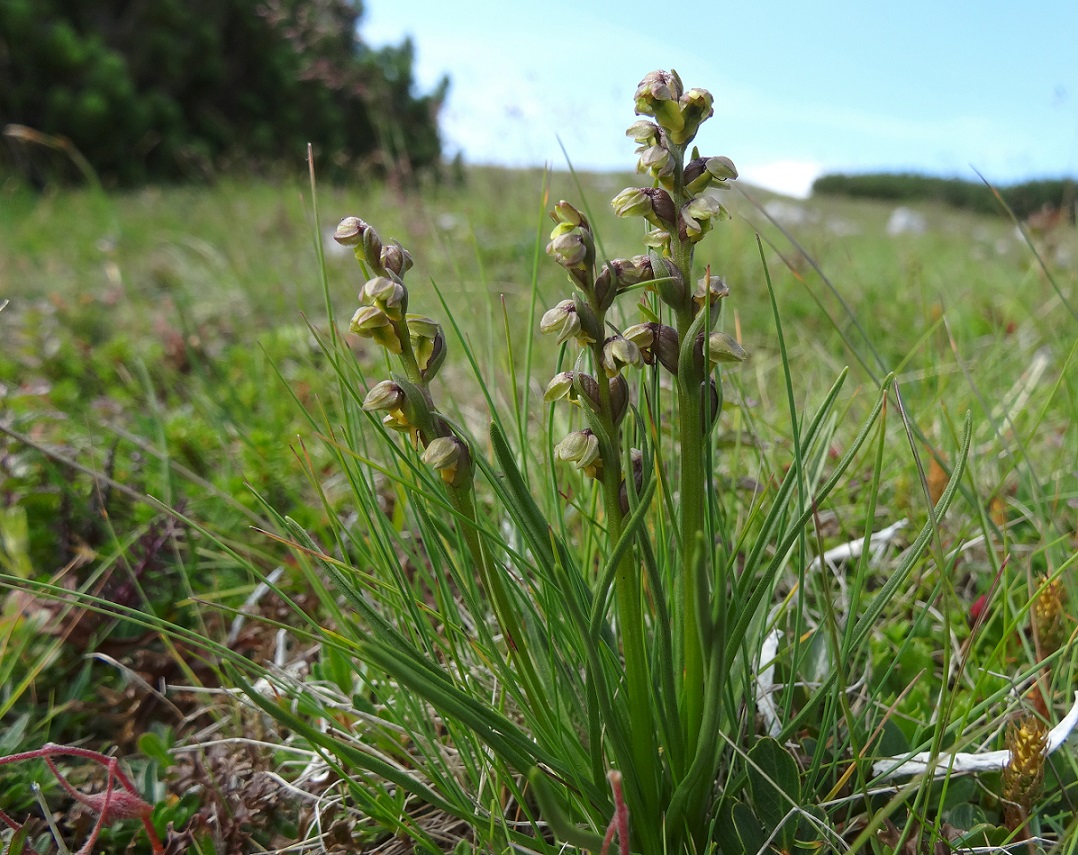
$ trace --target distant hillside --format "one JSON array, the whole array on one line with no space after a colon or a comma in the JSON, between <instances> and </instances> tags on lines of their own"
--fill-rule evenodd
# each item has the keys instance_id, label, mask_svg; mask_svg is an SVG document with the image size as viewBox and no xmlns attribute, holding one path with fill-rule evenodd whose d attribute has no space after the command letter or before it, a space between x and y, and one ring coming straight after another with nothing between
<instances>
[{"instance_id":1,"label":"distant hillside","mask_svg":"<svg viewBox=\"0 0 1078 855\"><path fill-rule=\"evenodd\" d=\"M982 183L953 178L942 178L910 173L869 173L865 174L828 174L820 177L813 184L812 194L902 202L916 202L931 201L982 213L1001 214L1003 210L991 190ZM1078 199L1078 184L1073 177L1032 181L996 188L1017 217L1024 219L1045 209L1065 210L1070 221L1075 222L1075 206Z\"/></svg>"}]
</instances>

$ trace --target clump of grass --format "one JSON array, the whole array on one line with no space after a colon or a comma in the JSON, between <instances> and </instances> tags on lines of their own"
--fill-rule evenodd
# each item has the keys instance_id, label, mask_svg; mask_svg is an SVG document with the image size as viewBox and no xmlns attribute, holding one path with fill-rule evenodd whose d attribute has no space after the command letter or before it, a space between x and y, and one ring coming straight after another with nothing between
<instances>
[{"instance_id":1,"label":"clump of grass","mask_svg":"<svg viewBox=\"0 0 1078 855\"><path fill-rule=\"evenodd\" d=\"M647 185L616 194L613 213L644 224L636 255L609 255L615 224L583 202L553 205L554 231L539 243L567 275L565 291L547 302L535 273L530 294L503 310L504 339L475 343L476 318L497 318L497 303L423 284L408 250L356 216L341 221L337 240L353 249L363 275L358 310L339 313L326 273L326 311L362 341L314 324L323 389L292 389L300 411L324 442L295 446L309 483L300 486L251 439L251 457L261 458L257 525L285 544L318 605L294 608L297 623L279 642L317 644L308 673L255 666L208 637L97 599L6 576L0 582L74 600L196 644L254 676L231 672L253 702L287 729L287 749L310 759L296 780L318 792L319 810L345 809L352 845L384 844L395 834L424 851L608 849L616 838L622 852L858 850L882 845L907 852L929 843L975 846L1074 839L1066 814L1078 780L1073 757L1038 754L1036 739L1014 744L1025 765L1020 789L999 774L1012 756L984 758L980 749L1003 744L1001 721L1022 708L1051 723L1068 700L1076 669L1064 506L1073 495L1019 456L995 469L995 439L1031 435L1068 393L1066 364L1051 395L1022 386L976 427L941 406L925 466L915 456L928 442L887 362L946 335L956 353L964 340L941 321L915 343L894 335L882 346L851 316L832 326L878 381L849 401L846 370L800 405L812 358L834 360L810 324L790 335L785 292L772 287L762 248L753 276L766 284L771 313L741 311L746 273L750 254L723 241L724 188L737 177L731 160L692 149L694 136L711 111L711 95L657 71L636 90L640 119L630 129ZM277 558L220 535L191 511L203 571L262 575ZM254 411L263 374L248 362L225 384L230 394ZM162 470L202 489L193 472L162 456ZM771 406L754 412L751 371ZM963 597L971 588L985 593L969 620ZM204 453L208 443L193 434L186 447ZM898 506L912 518L904 538ZM980 769L979 790L963 773Z\"/></svg>"},{"instance_id":2,"label":"clump of grass","mask_svg":"<svg viewBox=\"0 0 1078 855\"><path fill-rule=\"evenodd\" d=\"M728 217L720 192L738 174L730 159L691 148L698 128L712 113L712 95L662 71L647 75L636 91L637 122L628 130L651 186L628 188L613 198L614 214L646 222L640 254L624 259L605 255L596 215L565 201L554 205L547 253L568 273L568 293L545 313L532 294L531 323L562 346L543 397L552 407L544 420L531 412L540 348L528 341L519 367L509 355L509 399L484 386L490 421L485 437L455 394L437 383L452 349L443 324L413 309L438 301L464 357L483 383L481 360L457 327L457 316L486 308L447 303L437 288L416 288L410 252L356 216L342 219L335 239L353 249L366 278L348 330L384 349L389 374L368 379L333 330L323 342L344 401L345 423L322 427L356 503L358 524L338 530L334 544L320 544L287 518L277 517L304 562L331 579L344 604L326 601L339 622L324 642L339 688L363 708L361 738L333 724L327 708L319 728L289 706L252 692L260 707L325 751L373 822L435 850L447 847L443 829L483 847L606 849L617 832L622 846L640 852L804 850L862 845L876 829L899 828L897 844L923 834L936 840L948 800L930 784L890 792L878 784L901 771L901 757L877 772L871 759L924 744L945 769L947 749L962 743L965 723L985 714L1007 691L978 678L971 696L936 688L936 710L907 734L891 722L891 676L925 619L888 642L884 626L927 554L940 558L940 526L962 483L972 433L968 415L927 517L879 590L870 590L873 537L883 472L888 397L901 401L888 376L868 414L840 454L833 451L845 371L810 412L796 407L796 368L787 352L780 308L764 263L789 422L789 458L746 496L731 487L758 465L764 437L731 440L724 421L745 422L736 375L747 354L738 336L723 323L731 291L715 266L696 267L695 248ZM813 561L815 523L854 469L858 470L860 531L845 586L837 593L823 561ZM943 577L928 584L932 598L947 590Z\"/></svg>"}]
</instances>

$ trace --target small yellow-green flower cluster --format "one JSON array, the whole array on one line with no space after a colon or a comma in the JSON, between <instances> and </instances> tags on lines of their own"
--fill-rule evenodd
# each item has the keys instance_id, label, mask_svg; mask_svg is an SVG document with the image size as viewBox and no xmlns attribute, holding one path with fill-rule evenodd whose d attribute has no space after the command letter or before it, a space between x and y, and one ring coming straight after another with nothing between
<instances>
[{"instance_id":1,"label":"small yellow-green flower cluster","mask_svg":"<svg viewBox=\"0 0 1078 855\"><path fill-rule=\"evenodd\" d=\"M1048 728L1040 719L1026 715L1017 726L1013 724L1007 729L1006 746L1010 753L1010 760L1002 774L1002 796L1004 803L1005 822L1010 829L1017 830L1024 824L1035 799L1039 795L1044 774Z\"/></svg>"},{"instance_id":2,"label":"small yellow-green flower cluster","mask_svg":"<svg viewBox=\"0 0 1078 855\"><path fill-rule=\"evenodd\" d=\"M471 482L473 463L468 444L455 433L446 420L434 407L429 385L444 361L446 353L445 335L440 325L429 317L407 313L408 293L403 277L413 265L412 257L398 242L384 243L370 225L355 216L341 221L334 236L338 243L351 247L364 270L373 274L358 292L359 307L350 322L348 331L374 341L399 359L404 375L379 382L368 391L362 405L365 411L384 414L381 421L387 428L407 434L413 446L423 446L422 461L436 470L448 486L461 487Z\"/></svg>"}]
</instances>

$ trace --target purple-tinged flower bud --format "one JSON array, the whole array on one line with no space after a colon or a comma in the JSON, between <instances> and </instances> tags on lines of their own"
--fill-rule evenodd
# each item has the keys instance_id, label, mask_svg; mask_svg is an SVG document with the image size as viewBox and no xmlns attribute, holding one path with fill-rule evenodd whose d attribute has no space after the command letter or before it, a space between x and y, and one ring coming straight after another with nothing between
<instances>
[{"instance_id":1,"label":"purple-tinged flower bud","mask_svg":"<svg viewBox=\"0 0 1078 855\"><path fill-rule=\"evenodd\" d=\"M580 319L577 313L576 305L573 300L563 300L543 315L540 322L540 333L547 335L557 335L557 344L561 344L569 339L580 335L581 331Z\"/></svg>"},{"instance_id":2,"label":"purple-tinged flower bud","mask_svg":"<svg viewBox=\"0 0 1078 855\"><path fill-rule=\"evenodd\" d=\"M404 391L400 385L390 380L380 382L370 389L362 404L362 409L369 412L378 411L389 411L400 410L406 399Z\"/></svg>"},{"instance_id":3,"label":"purple-tinged flower bud","mask_svg":"<svg viewBox=\"0 0 1078 855\"><path fill-rule=\"evenodd\" d=\"M357 217L351 216L341 220L335 231L334 240L344 246L356 246L362 243L363 234L371 228L366 222Z\"/></svg>"},{"instance_id":4,"label":"purple-tinged flower bud","mask_svg":"<svg viewBox=\"0 0 1078 855\"><path fill-rule=\"evenodd\" d=\"M657 124L671 134L680 131L685 126L681 108L678 102L683 92L682 82L676 73L657 70L647 74L638 86L635 95L635 113L656 117Z\"/></svg>"},{"instance_id":5,"label":"purple-tinged flower bud","mask_svg":"<svg viewBox=\"0 0 1078 855\"><path fill-rule=\"evenodd\" d=\"M399 242L395 241L383 246L380 255L380 264L382 268L394 274L399 278L412 268L414 262L409 252L403 248Z\"/></svg>"},{"instance_id":6,"label":"purple-tinged flower bud","mask_svg":"<svg viewBox=\"0 0 1078 855\"><path fill-rule=\"evenodd\" d=\"M600 311L605 312L612 305L614 298L618 292L618 285L616 273L611 268L610 264L604 264L595 279L593 285L594 294Z\"/></svg>"},{"instance_id":7,"label":"purple-tinged flower bud","mask_svg":"<svg viewBox=\"0 0 1078 855\"><path fill-rule=\"evenodd\" d=\"M638 284L651 281L654 277L651 259L645 255L638 255L630 259L614 259L611 263L616 275L618 289L619 293Z\"/></svg>"},{"instance_id":8,"label":"purple-tinged flower bud","mask_svg":"<svg viewBox=\"0 0 1078 855\"><path fill-rule=\"evenodd\" d=\"M611 378L618 376L625 366L630 366L638 367L643 361L640 351L636 344L620 335L609 336L604 342L602 350L602 366L607 376Z\"/></svg>"},{"instance_id":9,"label":"purple-tinged flower bud","mask_svg":"<svg viewBox=\"0 0 1078 855\"><path fill-rule=\"evenodd\" d=\"M641 216L657 227L669 230L674 227L676 216L675 206L669 194L661 188L627 188L613 198L611 204L616 216L623 217Z\"/></svg>"},{"instance_id":10,"label":"purple-tinged flower bud","mask_svg":"<svg viewBox=\"0 0 1078 855\"><path fill-rule=\"evenodd\" d=\"M642 487L643 465L643 453L640 449L634 448L630 448L630 464L635 488L635 492L638 496ZM619 493L619 500L623 514L628 514L630 510L626 483L623 479Z\"/></svg>"},{"instance_id":11,"label":"purple-tinged flower bud","mask_svg":"<svg viewBox=\"0 0 1078 855\"><path fill-rule=\"evenodd\" d=\"M726 157L696 158L686 165L683 174L686 190L694 194L699 193L716 182L719 189L724 188L726 179L736 179L738 174L731 160Z\"/></svg>"},{"instance_id":12,"label":"purple-tinged flower bud","mask_svg":"<svg viewBox=\"0 0 1078 855\"><path fill-rule=\"evenodd\" d=\"M347 217L340 222L334 234L334 239L342 245L352 247L357 259L373 267L381 267L382 242L377 233L371 226L359 218L355 217Z\"/></svg>"},{"instance_id":13,"label":"purple-tinged flower bud","mask_svg":"<svg viewBox=\"0 0 1078 855\"><path fill-rule=\"evenodd\" d=\"M615 427L619 425L623 419L628 409L628 402L629 388L624 376L619 375L610 379L610 391L612 416Z\"/></svg>"}]
</instances>

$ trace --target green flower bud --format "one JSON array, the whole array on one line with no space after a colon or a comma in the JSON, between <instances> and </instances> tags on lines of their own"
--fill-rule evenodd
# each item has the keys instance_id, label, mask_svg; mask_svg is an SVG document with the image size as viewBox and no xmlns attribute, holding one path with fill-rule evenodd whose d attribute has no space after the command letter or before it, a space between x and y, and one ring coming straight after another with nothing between
<instances>
[{"instance_id":1,"label":"green flower bud","mask_svg":"<svg viewBox=\"0 0 1078 855\"><path fill-rule=\"evenodd\" d=\"M659 325L655 323L641 323L626 328L622 334L625 339L637 345L646 364L652 364L653 360L650 348L655 339L655 330Z\"/></svg>"},{"instance_id":2,"label":"green flower bud","mask_svg":"<svg viewBox=\"0 0 1078 855\"><path fill-rule=\"evenodd\" d=\"M407 293L403 285L399 282L384 276L379 276L370 280L364 285L359 294L359 299L361 303L381 308L393 320L400 320L407 302Z\"/></svg>"},{"instance_id":3,"label":"green flower bud","mask_svg":"<svg viewBox=\"0 0 1078 855\"><path fill-rule=\"evenodd\" d=\"M573 372L561 372L553 377L545 389L543 398L545 403L553 403L563 398L567 398L572 401L575 397L573 384L574 376Z\"/></svg>"},{"instance_id":4,"label":"green flower bud","mask_svg":"<svg viewBox=\"0 0 1078 855\"><path fill-rule=\"evenodd\" d=\"M411 314L406 319L407 327L417 364L424 379L431 380L445 358L445 338L441 325L426 316Z\"/></svg>"},{"instance_id":5,"label":"green flower bud","mask_svg":"<svg viewBox=\"0 0 1078 855\"><path fill-rule=\"evenodd\" d=\"M670 234L667 230L659 228L651 230L645 234L642 241L644 245L656 251L664 256L669 257L670 253Z\"/></svg>"},{"instance_id":6,"label":"green flower bud","mask_svg":"<svg viewBox=\"0 0 1078 855\"><path fill-rule=\"evenodd\" d=\"M629 127L626 131L626 135L632 139L639 145L643 147L648 147L658 145L661 139L660 128L655 124L646 120L639 120Z\"/></svg>"},{"instance_id":7,"label":"green flower bud","mask_svg":"<svg viewBox=\"0 0 1078 855\"><path fill-rule=\"evenodd\" d=\"M682 208L678 224L679 237L683 240L688 240L694 243L698 242L712 227L714 221L729 219L729 213L717 200L709 196L702 195L694 198Z\"/></svg>"},{"instance_id":8,"label":"green flower bud","mask_svg":"<svg viewBox=\"0 0 1078 855\"><path fill-rule=\"evenodd\" d=\"M707 157L706 166L707 170L717 181L725 181L728 179L738 179L738 173L736 168L731 159L725 156Z\"/></svg>"},{"instance_id":9,"label":"green flower bud","mask_svg":"<svg viewBox=\"0 0 1078 855\"><path fill-rule=\"evenodd\" d=\"M584 214L572 205L566 201L563 200L558 202L550 213L551 218L558 224L567 224L572 228L581 227L590 231L590 226Z\"/></svg>"},{"instance_id":10,"label":"green flower bud","mask_svg":"<svg viewBox=\"0 0 1078 855\"><path fill-rule=\"evenodd\" d=\"M450 486L459 487L464 485L471 474L471 457L466 443L453 436L445 436L432 439L420 457L423 462L438 471L445 483Z\"/></svg>"},{"instance_id":11,"label":"green flower bud","mask_svg":"<svg viewBox=\"0 0 1078 855\"><path fill-rule=\"evenodd\" d=\"M675 162L670 153L666 148L660 145L656 145L640 149L637 172L648 172L659 178L667 177L674 172Z\"/></svg>"},{"instance_id":12,"label":"green flower bud","mask_svg":"<svg viewBox=\"0 0 1078 855\"><path fill-rule=\"evenodd\" d=\"M560 265L568 269L582 269L588 267L589 255L589 248L581 229L577 228L569 232L557 235L546 247L547 253Z\"/></svg>"},{"instance_id":13,"label":"green flower bud","mask_svg":"<svg viewBox=\"0 0 1078 855\"><path fill-rule=\"evenodd\" d=\"M600 457L598 439L590 429L570 433L554 448L554 455L557 460L573 464L590 477L595 477L603 464Z\"/></svg>"},{"instance_id":14,"label":"green flower bud","mask_svg":"<svg viewBox=\"0 0 1078 855\"><path fill-rule=\"evenodd\" d=\"M393 322L387 313L377 306L361 306L352 317L349 326L349 331L360 336L371 338L395 354L401 354L401 343L399 339Z\"/></svg>"},{"instance_id":15,"label":"green flower bud","mask_svg":"<svg viewBox=\"0 0 1078 855\"><path fill-rule=\"evenodd\" d=\"M637 345L640 350L643 361L651 366L657 360L669 371L676 375L678 365L680 348L676 329L659 323L651 322L631 326L622 332L624 337Z\"/></svg>"},{"instance_id":16,"label":"green flower bud","mask_svg":"<svg viewBox=\"0 0 1078 855\"><path fill-rule=\"evenodd\" d=\"M540 324L540 333L547 335L557 335L557 344L561 344L571 338L578 337L581 332L580 320L573 300L563 300L543 315Z\"/></svg>"},{"instance_id":17,"label":"green flower bud","mask_svg":"<svg viewBox=\"0 0 1078 855\"><path fill-rule=\"evenodd\" d=\"M380 382L370 389L365 398L362 405L363 410L370 412L383 410L388 411L400 410L406 399L404 391L398 384L390 380Z\"/></svg>"},{"instance_id":18,"label":"green flower bud","mask_svg":"<svg viewBox=\"0 0 1078 855\"><path fill-rule=\"evenodd\" d=\"M681 117L681 128L670 128L670 137L673 142L679 145L685 145L695 136L701 124L713 114L713 97L709 91L694 87L679 97L679 106Z\"/></svg>"},{"instance_id":19,"label":"green flower bud","mask_svg":"<svg viewBox=\"0 0 1078 855\"><path fill-rule=\"evenodd\" d=\"M623 368L629 365L637 367L643 363L641 352L636 344L620 335L614 335L606 339L603 344L602 355L602 366L607 376L612 378L618 376Z\"/></svg>"},{"instance_id":20,"label":"green flower bud","mask_svg":"<svg viewBox=\"0 0 1078 855\"><path fill-rule=\"evenodd\" d=\"M692 298L695 303L701 310L706 303L714 305L720 300L728 296L729 289L723 278L719 276L711 275L709 270L697 283Z\"/></svg>"},{"instance_id":21,"label":"green flower bud","mask_svg":"<svg viewBox=\"0 0 1078 855\"><path fill-rule=\"evenodd\" d=\"M747 357L747 353L737 341L725 332L714 332L709 335L707 346L709 365L709 371L720 363L738 363L744 361Z\"/></svg>"},{"instance_id":22,"label":"green flower bud","mask_svg":"<svg viewBox=\"0 0 1078 855\"><path fill-rule=\"evenodd\" d=\"M652 264L655 279L646 286L650 290L654 290L665 303L678 311L691 307L689 292L679 267L667 258L652 256Z\"/></svg>"}]
</instances>

